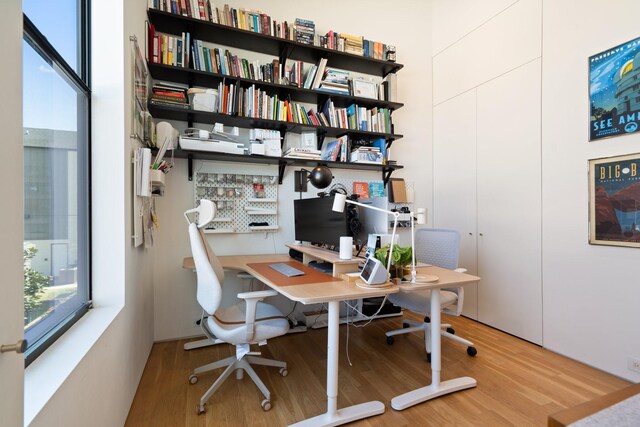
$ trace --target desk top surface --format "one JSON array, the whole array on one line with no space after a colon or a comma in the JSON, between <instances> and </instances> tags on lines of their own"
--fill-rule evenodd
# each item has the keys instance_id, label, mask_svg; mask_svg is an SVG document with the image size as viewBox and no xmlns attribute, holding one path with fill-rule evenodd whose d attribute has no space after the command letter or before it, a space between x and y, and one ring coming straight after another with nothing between
<instances>
[{"instance_id":1,"label":"desk top surface","mask_svg":"<svg viewBox=\"0 0 640 427\"><path fill-rule=\"evenodd\" d=\"M476 282L481 278L465 273L460 273L435 266L419 267L418 271L422 274L435 275L439 278L438 282L419 284L402 284L398 286L393 285L385 288L362 288L353 283L349 283L337 278L333 281L318 283L281 286L253 269L248 265L253 263L278 262L292 262L291 258L285 254L266 254L262 255L250 255L222 256L218 257L224 268L245 271L252 275L291 300L307 304L319 303L338 300L338 301L382 296L400 291L413 291L451 287ZM194 268L193 258L185 258L183 262L183 268Z\"/></svg>"}]
</instances>

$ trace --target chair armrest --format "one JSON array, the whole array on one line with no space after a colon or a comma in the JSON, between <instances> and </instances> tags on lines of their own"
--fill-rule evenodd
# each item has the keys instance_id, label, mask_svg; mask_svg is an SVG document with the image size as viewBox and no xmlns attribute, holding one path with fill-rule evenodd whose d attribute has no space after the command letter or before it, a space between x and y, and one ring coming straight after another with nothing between
<instances>
[{"instance_id":1,"label":"chair armrest","mask_svg":"<svg viewBox=\"0 0 640 427\"><path fill-rule=\"evenodd\" d=\"M255 299L261 300L265 298L275 296L279 294L274 290L261 290L263 291L258 291L238 293L237 296L238 298L246 300Z\"/></svg>"},{"instance_id":2,"label":"chair armrest","mask_svg":"<svg viewBox=\"0 0 640 427\"><path fill-rule=\"evenodd\" d=\"M451 288L446 288L442 290L448 290L457 293L457 300L455 306L453 310L446 308L442 310L444 312L448 314L456 316L460 316L462 312L463 308L464 298L464 287L462 286Z\"/></svg>"},{"instance_id":3,"label":"chair armrest","mask_svg":"<svg viewBox=\"0 0 640 427\"><path fill-rule=\"evenodd\" d=\"M253 339L255 331L255 323L257 307L258 302L265 298L277 295L277 292L273 290L264 290L260 291L238 293L237 297L246 301L245 313L245 340L250 343Z\"/></svg>"}]
</instances>

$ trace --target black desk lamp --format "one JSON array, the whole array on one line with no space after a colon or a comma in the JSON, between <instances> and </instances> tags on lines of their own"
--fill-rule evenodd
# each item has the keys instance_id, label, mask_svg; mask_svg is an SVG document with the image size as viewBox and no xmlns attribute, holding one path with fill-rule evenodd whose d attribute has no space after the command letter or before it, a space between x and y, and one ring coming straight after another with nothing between
<instances>
[{"instance_id":1,"label":"black desk lamp","mask_svg":"<svg viewBox=\"0 0 640 427\"><path fill-rule=\"evenodd\" d=\"M330 169L324 165L318 165L310 171L303 169L299 171L295 171L294 191L299 192L307 192L307 182L309 182L315 187L319 189L323 189L329 186L333 180L333 176Z\"/></svg>"}]
</instances>

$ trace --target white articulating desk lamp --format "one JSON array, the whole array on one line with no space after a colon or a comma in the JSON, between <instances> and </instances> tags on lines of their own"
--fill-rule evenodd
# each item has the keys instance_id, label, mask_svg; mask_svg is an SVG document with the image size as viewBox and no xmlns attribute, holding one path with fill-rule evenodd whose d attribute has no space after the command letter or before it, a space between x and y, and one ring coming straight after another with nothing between
<instances>
[{"instance_id":1,"label":"white articulating desk lamp","mask_svg":"<svg viewBox=\"0 0 640 427\"><path fill-rule=\"evenodd\" d=\"M416 283L417 281L416 265L415 254L415 244L414 221L414 212L411 212L411 237L412 259L411 283ZM426 224L426 210L423 208L418 208L416 220L417 224Z\"/></svg>"},{"instance_id":2,"label":"white articulating desk lamp","mask_svg":"<svg viewBox=\"0 0 640 427\"><path fill-rule=\"evenodd\" d=\"M369 205L361 203L348 199L346 195L342 194L335 194L335 197L333 205L332 210L336 212L344 212L345 203L348 203L364 207L365 208L379 211L384 212L390 214L394 216L394 222L392 234L391 238L390 249L388 255L387 268L387 272L390 273L390 268L392 259L393 251L393 247L395 239L397 224L399 215L399 212L395 212L383 209Z\"/></svg>"}]
</instances>

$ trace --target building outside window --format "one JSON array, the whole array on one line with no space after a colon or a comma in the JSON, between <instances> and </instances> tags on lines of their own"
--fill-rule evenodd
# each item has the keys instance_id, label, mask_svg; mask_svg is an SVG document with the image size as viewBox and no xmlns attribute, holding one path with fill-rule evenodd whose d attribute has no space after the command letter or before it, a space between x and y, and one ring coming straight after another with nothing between
<instances>
[{"instance_id":1,"label":"building outside window","mask_svg":"<svg viewBox=\"0 0 640 427\"><path fill-rule=\"evenodd\" d=\"M23 135L24 157L24 272L25 338L28 343L26 359L28 365L90 308L90 159L90 104L89 41L89 0L23 0L24 28L23 55Z\"/></svg>"}]
</instances>

